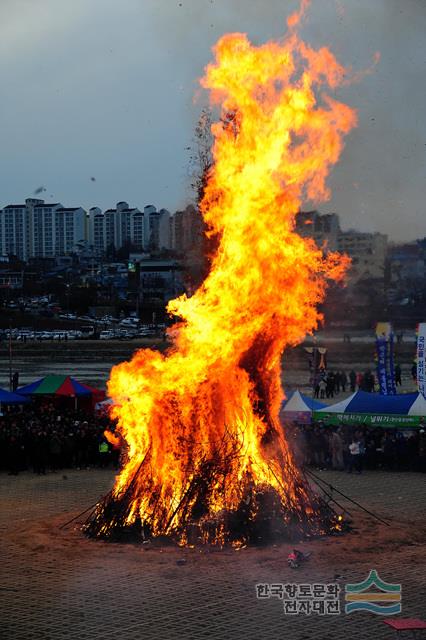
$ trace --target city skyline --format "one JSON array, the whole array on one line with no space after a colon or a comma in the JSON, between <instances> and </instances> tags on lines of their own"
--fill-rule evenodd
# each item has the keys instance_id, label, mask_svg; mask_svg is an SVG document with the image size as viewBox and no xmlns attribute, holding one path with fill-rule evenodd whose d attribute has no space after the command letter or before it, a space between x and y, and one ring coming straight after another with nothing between
<instances>
[{"instance_id":1,"label":"city skyline","mask_svg":"<svg viewBox=\"0 0 426 640\"><path fill-rule=\"evenodd\" d=\"M81 243L85 243L87 249L91 248L98 254L105 252L110 245L118 249L128 242L139 249L148 250L149 244L153 250L175 248L173 237L174 222L180 215L190 211L188 224L195 229L185 231L193 237L194 232L199 238L201 218L193 204L173 211L152 204L130 205L125 199L102 208L95 205L86 208L81 205L64 207L62 202L50 202L40 198L29 197L0 207L0 256L14 255L25 260L35 256L68 255L76 250ZM383 252L382 242L392 247L424 242L426 235L408 240L391 238L379 231L369 231L364 228L344 226L339 212L327 212L319 208L312 210L300 209L295 220L296 231L302 236L312 237L319 247L326 246L332 250L352 254L348 247L338 244L336 232L349 237L354 234L364 238L361 242L378 243L377 249L369 250L372 260L381 259ZM68 235L47 248L46 242L52 244L52 231L55 226L60 235L67 232L63 223L54 221L58 215L67 219ZM46 240L46 224L50 230ZM318 228L315 220L321 221Z\"/></svg>"},{"instance_id":2,"label":"city skyline","mask_svg":"<svg viewBox=\"0 0 426 640\"><path fill-rule=\"evenodd\" d=\"M193 132L200 112L207 98L199 91L198 80L212 56L210 48L225 31L245 31L256 44L284 35L285 19L298 3L270 0L266 6L259 0L157 2L126 0L119 4L95 0L91 3L41 0L37 3L5 0L0 8L1 38L0 74L3 90L1 127L3 161L1 206L21 201L22 194L81 206L86 210L96 205L104 209L123 198L130 202L157 203L172 211L183 209L193 198L191 187ZM421 79L425 63L426 8L417 0L377 0L373 8L368 1L328 0L312 4L302 31L305 38L315 46L328 45L346 66L351 66L355 72L370 68L372 73L338 93L358 111L359 127L349 136L341 160L328 181L334 195L328 203L305 203L304 208L339 213L343 227L386 233L392 241L408 241L425 235L425 210L423 198L426 161L426 128L423 117L424 101ZM377 51L382 57L376 66L372 62Z\"/></svg>"},{"instance_id":3,"label":"city skyline","mask_svg":"<svg viewBox=\"0 0 426 640\"><path fill-rule=\"evenodd\" d=\"M0 210L0 257L4 258L13 256L24 261L34 258L46 258L85 253L98 256L106 256L109 251L126 248L147 253L172 250L182 253L193 248L200 238L201 219L195 208L191 205L172 214L165 208L158 209L153 205L146 205L141 209L131 206L125 201L118 202L115 207L102 210L98 207L91 207L88 211L81 207L64 207L61 202L50 203L38 198L26 198L25 202L9 204Z\"/></svg>"}]
</instances>

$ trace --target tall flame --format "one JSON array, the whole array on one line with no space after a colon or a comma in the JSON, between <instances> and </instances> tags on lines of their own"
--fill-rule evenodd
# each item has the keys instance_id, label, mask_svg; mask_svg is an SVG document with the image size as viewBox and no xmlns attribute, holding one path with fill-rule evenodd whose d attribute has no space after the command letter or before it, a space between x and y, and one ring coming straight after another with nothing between
<instances>
[{"instance_id":1,"label":"tall flame","mask_svg":"<svg viewBox=\"0 0 426 640\"><path fill-rule=\"evenodd\" d=\"M200 207L209 230L220 238L209 275L192 297L182 296L168 303L168 312L182 318L173 328L172 346L164 353L147 349L139 350L132 359L113 368L108 386L120 432L128 445L128 458L109 499L118 504L126 495L125 522L130 525L138 520L148 525L151 535L168 534L185 544L188 522L219 522L221 514L237 512L248 493L270 489L279 497L284 521L288 513L318 533L321 529L317 506L292 458L278 416L283 394L281 383L281 358L286 348L299 342L319 324L317 306L324 298L327 280L343 278L347 259L334 253L324 254L311 240L301 238L294 230L295 218L304 198L321 201L330 195L325 183L330 167L337 162L343 146L342 138L356 123L355 111L329 95L343 80L345 70L326 47L316 51L299 39L296 29L301 13L289 17L286 40L255 47L243 33L225 34L214 47L215 61L207 66L200 85L210 91L212 104L220 105L221 117L212 127L214 160ZM116 525L113 516L99 515L98 533L105 534ZM213 531L216 540L227 535L222 521Z\"/></svg>"}]
</instances>

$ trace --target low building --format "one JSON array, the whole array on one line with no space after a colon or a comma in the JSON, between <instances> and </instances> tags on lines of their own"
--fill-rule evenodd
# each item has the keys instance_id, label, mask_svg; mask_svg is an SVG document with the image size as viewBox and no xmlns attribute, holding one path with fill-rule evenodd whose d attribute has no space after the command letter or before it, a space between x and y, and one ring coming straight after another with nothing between
<instances>
[{"instance_id":1,"label":"low building","mask_svg":"<svg viewBox=\"0 0 426 640\"><path fill-rule=\"evenodd\" d=\"M18 289L22 289L23 285L24 275L23 271L16 272L12 271L0 271L0 289L5 289L9 290Z\"/></svg>"},{"instance_id":2,"label":"low building","mask_svg":"<svg viewBox=\"0 0 426 640\"><path fill-rule=\"evenodd\" d=\"M339 217L336 213L325 214L321 214L317 210L300 213L296 216L296 232L303 237L313 238L318 247L324 248L329 251L336 251L338 248L339 234L341 233Z\"/></svg>"},{"instance_id":3,"label":"low building","mask_svg":"<svg viewBox=\"0 0 426 640\"><path fill-rule=\"evenodd\" d=\"M390 275L390 281L392 285L405 284L426 281L426 237L425 239L414 242L389 246L388 254Z\"/></svg>"},{"instance_id":4,"label":"low building","mask_svg":"<svg viewBox=\"0 0 426 640\"><path fill-rule=\"evenodd\" d=\"M137 305L143 315L144 309L147 314L147 318L150 322L150 316L153 312L157 313L157 321L164 319L164 312L167 302L184 292L184 287L182 275L183 266L177 260L169 259L158 259L142 254L131 253L129 257L129 273L128 277L129 283L129 290L132 290L137 298Z\"/></svg>"},{"instance_id":5,"label":"low building","mask_svg":"<svg viewBox=\"0 0 426 640\"><path fill-rule=\"evenodd\" d=\"M354 284L362 280L384 281L387 250L387 236L380 233L369 233L352 230L343 231L340 226L339 216L335 213L321 214L317 211L299 212L296 218L296 231L303 237L313 238L317 245L327 251L337 251L347 254L351 259L351 266L348 272L348 284Z\"/></svg>"},{"instance_id":6,"label":"low building","mask_svg":"<svg viewBox=\"0 0 426 640\"><path fill-rule=\"evenodd\" d=\"M387 244L388 240L387 235L379 233L366 233L350 230L351 231L340 232L338 238L338 247L339 252L347 254L351 259L351 266L348 274L351 281L354 282L370 279L375 280L384 280L385 276L385 268L387 252Z\"/></svg>"}]
</instances>

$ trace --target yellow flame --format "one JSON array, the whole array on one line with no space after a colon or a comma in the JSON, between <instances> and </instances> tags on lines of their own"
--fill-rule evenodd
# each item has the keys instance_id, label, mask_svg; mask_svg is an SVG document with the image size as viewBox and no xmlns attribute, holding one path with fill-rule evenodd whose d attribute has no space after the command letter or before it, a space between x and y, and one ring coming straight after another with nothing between
<instances>
[{"instance_id":1,"label":"yellow flame","mask_svg":"<svg viewBox=\"0 0 426 640\"><path fill-rule=\"evenodd\" d=\"M180 506L184 498L192 508L191 488L207 462L217 456L226 462L226 473L213 474L207 498L208 516L237 507L248 484L274 487L287 507L301 508L299 477L277 417L283 396L281 385L281 356L286 347L294 345L317 326L320 318L316 305L324 299L327 279L341 279L347 263L346 258L330 252L326 258L312 241L299 237L294 230L295 218L304 198L320 200L330 196L325 181L331 166L336 163L343 148L343 136L356 124L355 112L326 92L342 83L345 71L326 47L316 51L300 40L295 30L306 4L299 13L289 18L289 32L283 42L270 42L257 48L241 33L225 34L214 47L215 61L207 66L200 84L210 92L212 104L220 106L220 118L212 125L214 161L200 208L211 234L218 234L219 242L208 277L191 298L184 295L168 303L168 311L182 319L173 332L173 343L166 353L142 349L132 359L113 368L108 387L110 396L119 404L112 410L130 450L127 463L118 477L113 491L117 497L130 486L134 499L127 518L131 523L137 514L152 527L154 534L171 532L179 526ZM306 498L305 513L313 512ZM223 528L218 528L217 537L224 538Z\"/></svg>"}]
</instances>

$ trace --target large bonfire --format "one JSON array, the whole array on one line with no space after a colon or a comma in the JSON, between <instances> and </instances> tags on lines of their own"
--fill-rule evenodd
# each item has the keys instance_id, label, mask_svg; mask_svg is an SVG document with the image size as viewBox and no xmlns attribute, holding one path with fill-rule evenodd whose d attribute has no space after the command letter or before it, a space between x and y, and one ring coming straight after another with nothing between
<instances>
[{"instance_id":1,"label":"large bonfire","mask_svg":"<svg viewBox=\"0 0 426 640\"><path fill-rule=\"evenodd\" d=\"M341 526L335 514L311 489L291 455L278 414L283 397L281 382L281 357L286 348L298 344L321 320L316 306L324 299L327 280L339 280L344 274L347 259L335 253L327 254L294 231L295 217L304 198L317 201L329 197L325 181L331 166L337 161L343 147L342 138L355 124L355 112L329 95L343 80L345 70L326 47L315 51L297 36L301 11L289 17L286 40L253 47L244 33L225 34L214 47L215 61L207 66L201 83L222 113L212 128L214 164L210 170L200 208L210 233L218 236L218 245L206 280L190 298L184 295L168 303L168 312L180 318L170 334L171 345L164 354L152 349L140 349L131 360L113 368L108 386L119 431L128 448L127 458L110 494L98 506L86 528L89 535L117 540L128 534L138 539L166 537L181 544L239 545L336 531Z\"/></svg>"}]
</instances>

